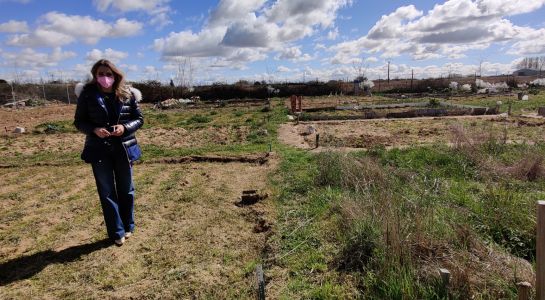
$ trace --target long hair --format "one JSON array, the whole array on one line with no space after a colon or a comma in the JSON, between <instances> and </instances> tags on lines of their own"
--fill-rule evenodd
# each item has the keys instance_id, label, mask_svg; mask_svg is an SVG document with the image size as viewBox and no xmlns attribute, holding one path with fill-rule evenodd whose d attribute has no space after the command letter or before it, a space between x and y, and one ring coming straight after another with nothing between
<instances>
[{"instance_id":1,"label":"long hair","mask_svg":"<svg viewBox=\"0 0 545 300\"><path fill-rule=\"evenodd\" d=\"M131 93L128 87L126 86L125 77L122 71L115 66L111 61L105 59L101 59L95 63L91 69L92 79L89 83L94 84L98 86L97 77L97 72L98 68L102 66L110 68L113 74L114 78L114 82L112 87L115 92L117 98L121 101L123 101L130 98Z\"/></svg>"}]
</instances>

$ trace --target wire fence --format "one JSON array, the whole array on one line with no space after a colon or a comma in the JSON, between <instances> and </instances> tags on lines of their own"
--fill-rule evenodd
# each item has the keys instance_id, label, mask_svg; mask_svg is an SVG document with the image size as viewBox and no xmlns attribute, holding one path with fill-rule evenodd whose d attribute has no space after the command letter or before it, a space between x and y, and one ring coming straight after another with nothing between
<instances>
[{"instance_id":1,"label":"wire fence","mask_svg":"<svg viewBox=\"0 0 545 300\"><path fill-rule=\"evenodd\" d=\"M77 98L74 91L76 83L56 83L36 84L28 83L26 84L0 83L0 104L10 103L27 100L32 100L37 101L41 100L52 101L58 101L66 103L75 103Z\"/></svg>"},{"instance_id":2,"label":"wire fence","mask_svg":"<svg viewBox=\"0 0 545 300\"><path fill-rule=\"evenodd\" d=\"M364 91L359 87L359 82L347 78L343 80L331 80L327 82L321 82L317 80L296 83L290 82L274 82L268 83L259 82L242 84L226 84L195 87L190 93L186 88L168 86L156 81L139 82L132 84L143 92L144 101L153 103L171 98L186 98L197 96L204 100L243 98L266 98L274 96L285 97L296 95L316 96L341 93L347 95L360 94ZM453 75L428 79L418 79L416 74L412 73L392 73L389 80L385 78L374 80L373 92L386 93L390 92L417 93L448 89L450 82L456 82L460 85L467 84L475 85L475 79L481 79L492 84L505 82L513 88L523 83L529 83L544 76L535 75L531 76L516 76L511 74L485 77ZM77 99L74 90L76 82L60 83L18 83L0 82L0 104L12 103L26 100L39 101L43 100L50 101L57 101L65 103L75 103ZM270 87L276 92L271 95Z\"/></svg>"}]
</instances>

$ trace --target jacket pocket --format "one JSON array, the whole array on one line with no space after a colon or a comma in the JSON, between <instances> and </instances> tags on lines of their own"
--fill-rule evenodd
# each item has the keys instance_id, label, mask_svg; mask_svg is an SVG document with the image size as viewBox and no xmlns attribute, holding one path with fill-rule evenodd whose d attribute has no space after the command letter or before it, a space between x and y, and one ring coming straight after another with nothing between
<instances>
[{"instance_id":1,"label":"jacket pocket","mask_svg":"<svg viewBox=\"0 0 545 300\"><path fill-rule=\"evenodd\" d=\"M127 147L127 154L130 161L133 162L139 159L141 159L140 158L142 154L141 150L138 144L134 144L132 145Z\"/></svg>"},{"instance_id":2,"label":"jacket pocket","mask_svg":"<svg viewBox=\"0 0 545 300\"><path fill-rule=\"evenodd\" d=\"M87 163L94 163L101 159L103 154L107 149L102 145L97 143L86 143L80 157L83 160Z\"/></svg>"}]
</instances>

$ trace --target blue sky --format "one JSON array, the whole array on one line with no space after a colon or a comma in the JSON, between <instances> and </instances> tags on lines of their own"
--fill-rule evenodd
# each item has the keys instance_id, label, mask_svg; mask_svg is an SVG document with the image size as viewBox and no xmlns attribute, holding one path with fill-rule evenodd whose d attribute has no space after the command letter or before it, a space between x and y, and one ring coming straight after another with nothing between
<instances>
[{"instance_id":1,"label":"blue sky","mask_svg":"<svg viewBox=\"0 0 545 300\"><path fill-rule=\"evenodd\" d=\"M387 62L390 61L391 78L410 76L412 70L417 78L446 76L450 73L469 74L482 71L483 75L503 74L514 70L518 61L524 57L545 55L545 0L513 0L385 1L342 0L229 0L215 1L125 0L63 1L41 0L0 0L0 78L24 81L38 81L42 79L85 79L92 63L101 58L110 59L123 69L131 81L174 79L176 84L191 85L243 80L290 81L343 79L350 80L361 74L373 79L386 77Z\"/></svg>"}]
</instances>

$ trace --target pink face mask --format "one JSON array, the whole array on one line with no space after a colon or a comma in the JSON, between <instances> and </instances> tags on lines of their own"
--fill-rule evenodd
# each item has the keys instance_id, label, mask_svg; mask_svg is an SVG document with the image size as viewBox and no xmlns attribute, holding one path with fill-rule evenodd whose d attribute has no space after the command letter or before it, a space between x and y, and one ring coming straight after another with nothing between
<instances>
[{"instance_id":1,"label":"pink face mask","mask_svg":"<svg viewBox=\"0 0 545 300\"><path fill-rule=\"evenodd\" d=\"M110 88L113 84L115 80L113 77L103 76L99 76L97 77L97 81L103 88L107 89Z\"/></svg>"}]
</instances>

